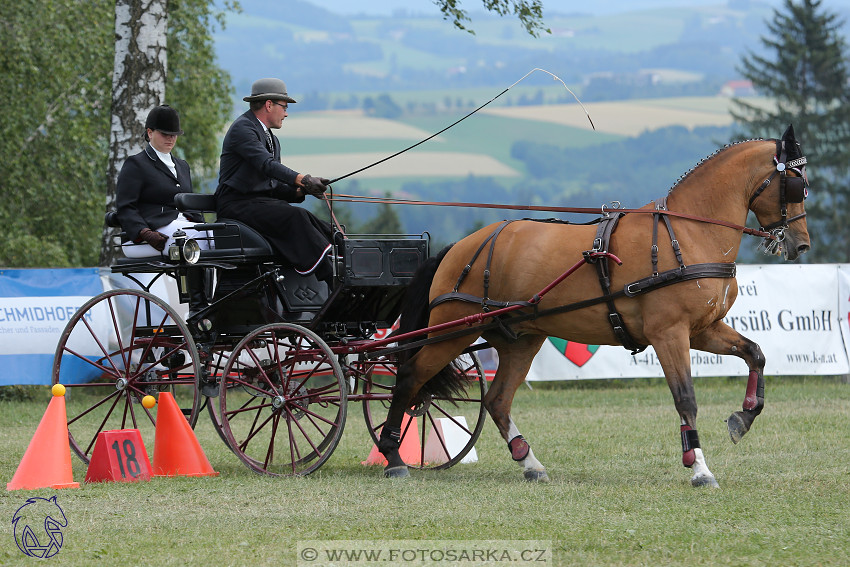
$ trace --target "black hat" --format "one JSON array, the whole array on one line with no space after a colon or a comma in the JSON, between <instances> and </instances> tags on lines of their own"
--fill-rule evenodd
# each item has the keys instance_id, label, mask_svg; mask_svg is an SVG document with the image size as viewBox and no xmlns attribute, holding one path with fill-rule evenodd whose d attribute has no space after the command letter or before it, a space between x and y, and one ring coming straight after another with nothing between
<instances>
[{"instance_id":1,"label":"black hat","mask_svg":"<svg viewBox=\"0 0 850 567\"><path fill-rule=\"evenodd\" d=\"M180 125L179 116L176 110L167 105L161 105L152 109L148 115L145 124L146 129L158 130L164 134L171 135L183 135L184 132L180 129Z\"/></svg>"},{"instance_id":2,"label":"black hat","mask_svg":"<svg viewBox=\"0 0 850 567\"><path fill-rule=\"evenodd\" d=\"M252 85L252 91L251 95L243 98L244 101L249 102L265 100L279 100L291 103L297 102L287 94L286 85L282 80L275 78L265 78L255 81Z\"/></svg>"}]
</instances>

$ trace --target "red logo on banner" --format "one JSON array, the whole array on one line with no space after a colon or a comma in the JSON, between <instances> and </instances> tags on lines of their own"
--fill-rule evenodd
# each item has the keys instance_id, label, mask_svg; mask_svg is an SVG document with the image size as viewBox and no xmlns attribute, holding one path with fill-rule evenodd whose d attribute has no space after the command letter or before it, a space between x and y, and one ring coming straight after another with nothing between
<instances>
[{"instance_id":1,"label":"red logo on banner","mask_svg":"<svg viewBox=\"0 0 850 567\"><path fill-rule=\"evenodd\" d=\"M589 361L598 349L600 345L586 345L553 337L547 337L551 344L570 361L577 366L581 367Z\"/></svg>"}]
</instances>

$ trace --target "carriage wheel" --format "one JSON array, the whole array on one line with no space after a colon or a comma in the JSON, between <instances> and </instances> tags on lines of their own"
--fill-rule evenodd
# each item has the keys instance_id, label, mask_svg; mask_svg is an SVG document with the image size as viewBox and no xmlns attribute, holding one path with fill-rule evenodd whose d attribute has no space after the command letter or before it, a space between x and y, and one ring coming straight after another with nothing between
<instances>
[{"instance_id":1,"label":"carriage wheel","mask_svg":"<svg viewBox=\"0 0 850 567\"><path fill-rule=\"evenodd\" d=\"M430 396L417 406L406 411L407 417L416 418L415 428L411 418L409 427L402 427L401 442L408 436L418 436L419 463L407 463L414 469L435 470L448 468L461 461L473 447L479 436L486 418L486 411L482 401L487 390L486 376L476 353L460 356L455 362L468 381L465 396L436 397ZM376 444L387 415L397 374L397 367L393 361L369 361L364 380L363 407L365 419L372 439ZM448 443L443 432L445 430L457 432ZM466 443L460 448L454 446L457 438L466 439ZM440 428L436 427L438 419L442 419Z\"/></svg>"},{"instance_id":2,"label":"carriage wheel","mask_svg":"<svg viewBox=\"0 0 850 567\"><path fill-rule=\"evenodd\" d=\"M155 414L140 403L145 395L157 396L160 392L171 392L190 425L194 427L199 412L201 397L198 392L197 379L201 367L196 346L184 321L167 303L145 291L129 289L116 289L99 294L80 307L67 324L60 338L54 359L52 381L67 386L66 401L70 447L85 463L89 463L98 432L117 429L139 429L143 439L154 440Z\"/></svg>"},{"instance_id":3,"label":"carriage wheel","mask_svg":"<svg viewBox=\"0 0 850 567\"><path fill-rule=\"evenodd\" d=\"M218 415L223 434L234 453L253 470L274 476L287 475L306 475L317 469L330 457L341 437L347 413L347 391L343 374L335 355L323 340L310 330L295 324L275 323L257 329L246 336L233 350L223 371Z\"/></svg>"}]
</instances>

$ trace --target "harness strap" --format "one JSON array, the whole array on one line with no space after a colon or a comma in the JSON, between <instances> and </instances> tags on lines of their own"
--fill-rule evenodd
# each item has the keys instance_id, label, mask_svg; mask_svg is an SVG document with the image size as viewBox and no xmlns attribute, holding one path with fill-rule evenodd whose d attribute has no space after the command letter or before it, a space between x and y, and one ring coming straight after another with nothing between
<instances>
[{"instance_id":1,"label":"harness strap","mask_svg":"<svg viewBox=\"0 0 850 567\"><path fill-rule=\"evenodd\" d=\"M617 340L634 354L643 351L648 346L637 343L626 328L625 324L614 303L613 298L606 299L608 309L608 319ZM603 218L598 226L596 236L593 242L592 253L607 253L611 237L620 219L626 213L618 213ZM596 264L598 277L604 297L610 296L610 271L607 255L589 261Z\"/></svg>"},{"instance_id":2,"label":"harness strap","mask_svg":"<svg viewBox=\"0 0 850 567\"><path fill-rule=\"evenodd\" d=\"M484 304L487 308L494 309L500 309L516 305L521 305L524 307L533 307L533 304L527 301L498 301L482 298L471 294L455 291L438 295L429 305L429 311L437 306L448 301L457 300L470 303Z\"/></svg>"},{"instance_id":3,"label":"harness strap","mask_svg":"<svg viewBox=\"0 0 850 567\"><path fill-rule=\"evenodd\" d=\"M653 226L653 241L651 250L651 254L653 269L653 275L658 274L657 266L658 260L658 248L657 244L658 228L659 219L663 217L671 242L671 246L680 268L684 268L684 264L679 243L675 236L671 221L668 216L661 212L667 210L667 196L654 201L657 212L653 215L654 219Z\"/></svg>"},{"instance_id":4,"label":"harness strap","mask_svg":"<svg viewBox=\"0 0 850 567\"><path fill-rule=\"evenodd\" d=\"M624 286L624 294L628 297L633 297L641 293L683 281L705 278L732 278L736 276L736 263L703 263L681 267L677 269L673 269L637 280Z\"/></svg>"},{"instance_id":5,"label":"harness strap","mask_svg":"<svg viewBox=\"0 0 850 567\"><path fill-rule=\"evenodd\" d=\"M499 329L545 316L561 314L586 308L624 297L632 297L686 280L706 278L730 278L736 275L735 264L707 264L691 264L683 269L677 268L624 285L623 289L600 296L572 303L541 310L500 317L500 320L447 332L434 337L420 339L398 346L361 352L367 358L376 358L442 341L454 339L468 334L485 332L494 329ZM481 304L481 298L463 293L448 293L440 296L431 303L432 308L435 304L451 300L456 300L474 304ZM491 307L526 304L530 307L537 307L527 302L498 302L490 300Z\"/></svg>"},{"instance_id":6,"label":"harness strap","mask_svg":"<svg viewBox=\"0 0 850 567\"><path fill-rule=\"evenodd\" d=\"M506 220L501 223L481 244L462 271L452 292L457 292L461 284L468 274L471 268L486 245L490 242L490 248L484 272L484 292L482 300L482 305L486 311L489 286L490 266L497 237L504 228L514 220Z\"/></svg>"}]
</instances>

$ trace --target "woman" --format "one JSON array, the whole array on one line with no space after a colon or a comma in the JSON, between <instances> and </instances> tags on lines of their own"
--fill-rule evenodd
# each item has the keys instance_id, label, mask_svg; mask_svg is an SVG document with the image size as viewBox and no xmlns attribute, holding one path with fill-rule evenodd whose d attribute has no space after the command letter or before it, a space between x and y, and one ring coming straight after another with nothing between
<instances>
[{"instance_id":1,"label":"woman","mask_svg":"<svg viewBox=\"0 0 850 567\"><path fill-rule=\"evenodd\" d=\"M178 193L193 191L188 163L171 155L178 136L184 134L180 127L178 112L166 104L156 107L148 114L145 125L145 139L148 143L144 150L126 160L119 174L116 191L117 215L126 239L121 246L125 256L132 258L159 256L173 241L173 233L181 228L189 238L195 238L202 249L210 248L207 234L195 231L188 227L205 219L198 213L181 213L175 207L174 196Z\"/></svg>"},{"instance_id":2,"label":"woman","mask_svg":"<svg viewBox=\"0 0 850 567\"><path fill-rule=\"evenodd\" d=\"M191 178L188 163L171 155L178 136L184 134L180 127L178 112L166 104L156 107L148 114L145 125L145 139L148 143L144 150L126 160L119 174L116 191L117 216L124 233L123 252L129 259L163 255L165 250L173 241L173 233L180 229L190 238L196 239L201 249L210 249L209 233L196 231L190 227L195 223L205 221L200 213L182 213L176 209L174 198L177 193L192 192ZM189 308L189 318L208 305L204 273L202 268L187 271Z\"/></svg>"}]
</instances>

